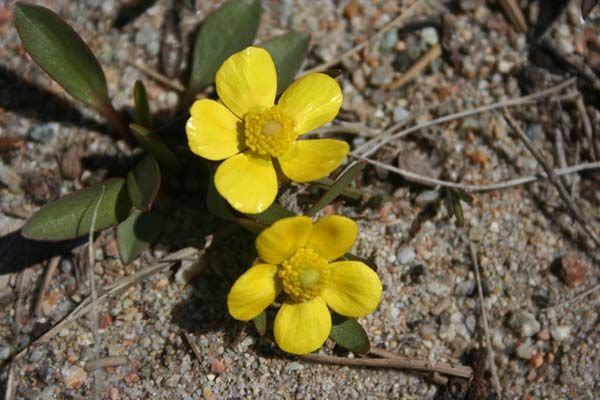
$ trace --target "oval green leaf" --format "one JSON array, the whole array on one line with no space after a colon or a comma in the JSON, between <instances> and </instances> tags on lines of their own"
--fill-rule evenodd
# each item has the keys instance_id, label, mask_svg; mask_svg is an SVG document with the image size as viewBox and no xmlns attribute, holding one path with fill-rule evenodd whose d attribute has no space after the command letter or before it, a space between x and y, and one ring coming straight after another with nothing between
<instances>
[{"instance_id":1,"label":"oval green leaf","mask_svg":"<svg viewBox=\"0 0 600 400\"><path fill-rule=\"evenodd\" d=\"M346 169L316 203L307 211L306 215L311 217L338 197L350 184L359 173L363 170L366 165L366 162L358 162Z\"/></svg>"},{"instance_id":2,"label":"oval green leaf","mask_svg":"<svg viewBox=\"0 0 600 400\"><path fill-rule=\"evenodd\" d=\"M129 217L118 225L117 230L117 241L121 260L124 264L128 264L132 261L147 248L157 240L164 228L166 219L164 215L157 212L143 212L136 209Z\"/></svg>"},{"instance_id":3,"label":"oval green leaf","mask_svg":"<svg viewBox=\"0 0 600 400\"><path fill-rule=\"evenodd\" d=\"M333 315L333 322L330 336L333 341L340 346L354 353L361 354L369 353L370 346L367 334L359 323L355 319L337 315Z\"/></svg>"},{"instance_id":4,"label":"oval green leaf","mask_svg":"<svg viewBox=\"0 0 600 400\"><path fill-rule=\"evenodd\" d=\"M253 319L253 323L259 335L263 336L266 334L267 328L267 315L266 311L263 311L263 312Z\"/></svg>"},{"instance_id":5,"label":"oval green leaf","mask_svg":"<svg viewBox=\"0 0 600 400\"><path fill-rule=\"evenodd\" d=\"M131 131L136 139L143 148L150 153L155 156L159 163L160 163L169 169L174 172L180 172L182 168L181 164L175 154L162 142L158 136L146 128L136 124L130 124Z\"/></svg>"},{"instance_id":6,"label":"oval green leaf","mask_svg":"<svg viewBox=\"0 0 600 400\"><path fill-rule=\"evenodd\" d=\"M141 81L137 80L134 85L134 98L135 120L137 124L145 127L151 130L152 126L152 117L145 87Z\"/></svg>"},{"instance_id":7,"label":"oval green leaf","mask_svg":"<svg viewBox=\"0 0 600 400\"><path fill-rule=\"evenodd\" d=\"M127 218L131 209L131 203L125 187L125 180L121 178L114 178L82 190L70 194L54 202L43 207L32 216L22 230L22 234L28 238L38 240L58 241L75 238L89 233L94 209L102 192L102 186L106 187L105 192L99 205L95 226L95 231L101 230L116 224Z\"/></svg>"},{"instance_id":8,"label":"oval green leaf","mask_svg":"<svg viewBox=\"0 0 600 400\"><path fill-rule=\"evenodd\" d=\"M274 202L268 209L261 213L257 214L246 214L247 217L254 220L263 225L268 226L272 225L275 222L280 219L293 216L296 214L288 210L279 204L280 203Z\"/></svg>"},{"instance_id":9,"label":"oval green leaf","mask_svg":"<svg viewBox=\"0 0 600 400\"><path fill-rule=\"evenodd\" d=\"M50 10L40 6L24 3L18 3L15 7L15 22L18 33L25 48L32 58L38 64L70 95L99 110L104 109L110 102L105 77L101 67L94 55L76 32L56 14Z\"/></svg>"},{"instance_id":10,"label":"oval green leaf","mask_svg":"<svg viewBox=\"0 0 600 400\"><path fill-rule=\"evenodd\" d=\"M271 55L275 63L277 74L277 89L278 93L282 92L293 80L302 65L304 61L310 40L310 35L303 33L299 33L293 31L264 41L259 46L267 50Z\"/></svg>"},{"instance_id":11,"label":"oval green leaf","mask_svg":"<svg viewBox=\"0 0 600 400\"><path fill-rule=\"evenodd\" d=\"M161 175L160 170L155 158L152 154L146 154L142 160L127 174L127 187L130 199L134 207L142 211L148 211L151 207L158 193L161 183Z\"/></svg>"},{"instance_id":12,"label":"oval green leaf","mask_svg":"<svg viewBox=\"0 0 600 400\"><path fill-rule=\"evenodd\" d=\"M230 55L252 44L257 32L262 11L260 0L230 0L205 19L196 37L193 53L190 81L188 91L192 98L201 89L214 81L216 71Z\"/></svg>"}]
</instances>

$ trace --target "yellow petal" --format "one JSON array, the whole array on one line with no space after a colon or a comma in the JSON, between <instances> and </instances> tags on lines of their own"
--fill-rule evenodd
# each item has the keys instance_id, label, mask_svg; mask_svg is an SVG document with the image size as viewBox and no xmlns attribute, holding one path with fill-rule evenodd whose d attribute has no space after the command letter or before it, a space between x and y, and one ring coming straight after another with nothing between
<instances>
[{"instance_id":1,"label":"yellow petal","mask_svg":"<svg viewBox=\"0 0 600 400\"><path fill-rule=\"evenodd\" d=\"M338 113L341 106L343 98L341 89L338 83L328 75L320 73L311 73L299 79L290 85L283 93L278 104L294 121L295 125L295 131L299 135L319 127L333 120Z\"/></svg>"},{"instance_id":2,"label":"yellow petal","mask_svg":"<svg viewBox=\"0 0 600 400\"><path fill-rule=\"evenodd\" d=\"M243 50L230 56L217 71L215 79L218 96L231 111L241 118L250 110L254 108L264 109L273 106L277 89L277 80L275 66L269 53L265 49L254 47L248 47Z\"/></svg>"},{"instance_id":3,"label":"yellow petal","mask_svg":"<svg viewBox=\"0 0 600 400\"><path fill-rule=\"evenodd\" d=\"M274 333L275 341L281 349L289 353L296 354L306 354L316 350L321 347L329 335L331 330L331 315L324 300L320 296L308 301L297 303L288 300L281 307L276 316L274 323Z\"/></svg>"},{"instance_id":4,"label":"yellow petal","mask_svg":"<svg viewBox=\"0 0 600 400\"><path fill-rule=\"evenodd\" d=\"M256 240L256 247L260 258L265 261L272 264L279 264L294 254L298 248L304 247L308 240L312 229L312 222L310 218L305 216L298 216L294 217L284 218L277 221L260 233Z\"/></svg>"},{"instance_id":5,"label":"yellow petal","mask_svg":"<svg viewBox=\"0 0 600 400\"><path fill-rule=\"evenodd\" d=\"M342 261L330 264L331 269L330 282L328 287L323 291L322 296L329 307L339 314L350 317L362 317L374 311L379 302L382 291L382 287L381 282L377 274L370 268L362 262L348 261Z\"/></svg>"},{"instance_id":6,"label":"yellow petal","mask_svg":"<svg viewBox=\"0 0 600 400\"><path fill-rule=\"evenodd\" d=\"M241 122L234 114L221 104L215 101L206 99L202 99L195 102L190 110L191 117L187 121L186 128L188 144L191 150L202 157L211 160L222 160L238 153L244 149L241 129Z\"/></svg>"},{"instance_id":7,"label":"yellow petal","mask_svg":"<svg viewBox=\"0 0 600 400\"><path fill-rule=\"evenodd\" d=\"M332 261L341 257L352 247L358 235L358 226L352 219L337 215L331 215L320 218L314 225L311 236L306 247L313 249L328 261Z\"/></svg>"},{"instance_id":8,"label":"yellow petal","mask_svg":"<svg viewBox=\"0 0 600 400\"><path fill-rule=\"evenodd\" d=\"M342 163L350 148L347 143L339 140L329 139L316 139L314 140L299 140L293 143L290 149L285 154L278 158L282 170L287 177L296 182L305 182L317 180L328 175Z\"/></svg>"},{"instance_id":9,"label":"yellow petal","mask_svg":"<svg viewBox=\"0 0 600 400\"><path fill-rule=\"evenodd\" d=\"M276 277L278 267L273 265L265 264L256 264L239 277L231 288L227 298L227 304L230 315L234 318L239 320L246 321L253 319L274 302L281 290L281 285L279 281Z\"/></svg>"},{"instance_id":10,"label":"yellow petal","mask_svg":"<svg viewBox=\"0 0 600 400\"><path fill-rule=\"evenodd\" d=\"M267 209L275 199L278 189L276 173L270 158L258 156L251 153L241 153L225 160L217 169L214 179L216 189L229 203L235 209L243 213L259 213Z\"/></svg>"}]
</instances>

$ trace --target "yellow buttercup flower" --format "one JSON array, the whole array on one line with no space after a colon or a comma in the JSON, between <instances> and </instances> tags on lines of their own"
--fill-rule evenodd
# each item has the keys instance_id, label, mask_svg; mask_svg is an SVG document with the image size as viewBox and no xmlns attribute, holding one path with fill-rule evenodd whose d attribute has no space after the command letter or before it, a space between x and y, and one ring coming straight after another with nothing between
<instances>
[{"instance_id":1,"label":"yellow buttercup flower","mask_svg":"<svg viewBox=\"0 0 600 400\"><path fill-rule=\"evenodd\" d=\"M321 218L314 225L309 217L299 216L281 219L260 233L256 241L256 247L261 260L238 278L229 292L227 300L229 313L236 319L246 321L256 317L271 304L283 291L285 299L275 318L274 325L275 340L281 349L292 354L305 354L320 348L330 334L332 323L329 308L341 315L351 317L362 317L373 311L379 303L382 287L378 275L364 263L355 261L335 261L344 255L352 246L358 236L358 225L349 218L334 215Z\"/></svg>"},{"instance_id":2,"label":"yellow buttercup flower","mask_svg":"<svg viewBox=\"0 0 600 400\"><path fill-rule=\"evenodd\" d=\"M294 82L283 92L276 105L277 81L275 66L270 55L265 49L250 46L228 58L216 73L216 89L221 102L205 99L196 101L190 109L191 116L186 125L188 144L193 152L209 160L223 161L216 170L214 180L217 191L237 210L244 213L260 213L274 202L278 189L274 158L284 174L294 182L307 182L317 180L327 175L340 165L348 152L349 146L344 141L328 139L296 140L302 135L332 120L338 113L342 103L342 92L336 81L327 75L319 73L311 73Z\"/></svg>"}]
</instances>

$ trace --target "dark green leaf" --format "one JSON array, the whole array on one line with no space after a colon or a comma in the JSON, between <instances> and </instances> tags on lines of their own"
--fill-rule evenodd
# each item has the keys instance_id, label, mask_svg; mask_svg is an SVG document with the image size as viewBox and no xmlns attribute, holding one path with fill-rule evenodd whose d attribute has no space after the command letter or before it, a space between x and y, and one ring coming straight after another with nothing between
<instances>
[{"instance_id":1,"label":"dark green leaf","mask_svg":"<svg viewBox=\"0 0 600 400\"><path fill-rule=\"evenodd\" d=\"M230 221L236 220L236 216L227 202L218 192L214 184L214 180L211 178L209 181L207 191L207 206L208 210L216 216L222 219Z\"/></svg>"},{"instance_id":2,"label":"dark green leaf","mask_svg":"<svg viewBox=\"0 0 600 400\"><path fill-rule=\"evenodd\" d=\"M152 117L145 87L141 81L137 80L134 86L134 94L135 116L135 121L137 124L150 129L152 128Z\"/></svg>"},{"instance_id":3,"label":"dark green leaf","mask_svg":"<svg viewBox=\"0 0 600 400\"><path fill-rule=\"evenodd\" d=\"M238 218L237 217L236 222L249 232L252 234L257 235L268 226L259 223L255 221L248 218Z\"/></svg>"},{"instance_id":4,"label":"dark green leaf","mask_svg":"<svg viewBox=\"0 0 600 400\"><path fill-rule=\"evenodd\" d=\"M24 3L17 3L15 10L15 22L17 30L26 50L37 63L60 85L72 96L99 110L104 110L110 102L105 77L100 65L90 50L76 32L57 15L49 9L40 6Z\"/></svg>"},{"instance_id":5,"label":"dark green leaf","mask_svg":"<svg viewBox=\"0 0 600 400\"><path fill-rule=\"evenodd\" d=\"M455 193L458 198L462 201L470 205L474 204L473 203L473 196L470 194L464 191L460 190L455 190Z\"/></svg>"},{"instance_id":6,"label":"dark green leaf","mask_svg":"<svg viewBox=\"0 0 600 400\"><path fill-rule=\"evenodd\" d=\"M142 211L148 211L151 207L159 191L161 183L161 175L160 170L155 158L152 154L146 154L142 160L127 174L127 185L129 196L132 202L133 206Z\"/></svg>"},{"instance_id":7,"label":"dark green leaf","mask_svg":"<svg viewBox=\"0 0 600 400\"><path fill-rule=\"evenodd\" d=\"M360 324L355 319L337 315L333 315L333 323L330 335L331 339L340 346L348 350L358 354L364 354L369 352L370 346L368 336Z\"/></svg>"},{"instance_id":8,"label":"dark green leaf","mask_svg":"<svg viewBox=\"0 0 600 400\"><path fill-rule=\"evenodd\" d=\"M252 44L257 32L262 11L259 0L230 0L211 15L207 17L200 28L195 41L188 92L194 94L207 85L214 82L216 71L230 55Z\"/></svg>"},{"instance_id":9,"label":"dark green leaf","mask_svg":"<svg viewBox=\"0 0 600 400\"><path fill-rule=\"evenodd\" d=\"M364 263L366 265L376 272L378 271L377 265L373 262L367 259L353 254L348 252L348 253L344 254L343 259L350 261L356 261Z\"/></svg>"},{"instance_id":10,"label":"dark green leaf","mask_svg":"<svg viewBox=\"0 0 600 400\"><path fill-rule=\"evenodd\" d=\"M275 202L268 209L261 213L257 214L247 214L247 217L253 219L262 225L269 226L278 220L287 217L294 216L294 213L286 209L279 204Z\"/></svg>"},{"instance_id":11,"label":"dark green leaf","mask_svg":"<svg viewBox=\"0 0 600 400\"><path fill-rule=\"evenodd\" d=\"M135 124L130 124L130 127L136 139L144 149L156 157L159 163L160 163L174 172L180 172L182 168L181 164L176 156L161 140L157 135L151 132L145 127Z\"/></svg>"},{"instance_id":12,"label":"dark green leaf","mask_svg":"<svg viewBox=\"0 0 600 400\"><path fill-rule=\"evenodd\" d=\"M95 227L96 231L114 225L127 218L131 209L131 203L125 187L125 180L121 178L115 178L70 194L38 210L28 221L22 231L23 235L30 239L56 241L75 238L89 233L94 209L102 192L102 186L106 187L104 194L99 204Z\"/></svg>"},{"instance_id":13,"label":"dark green leaf","mask_svg":"<svg viewBox=\"0 0 600 400\"><path fill-rule=\"evenodd\" d=\"M450 188L446 188L446 197L445 201L449 217L453 215L456 217L456 225L460 227L464 226L464 218L462 206L461 201L471 205L473 202L473 197L469 194L463 191L458 190Z\"/></svg>"},{"instance_id":14,"label":"dark green leaf","mask_svg":"<svg viewBox=\"0 0 600 400\"><path fill-rule=\"evenodd\" d=\"M136 209L129 217L118 225L116 232L120 258L125 265L131 262L148 247L157 240L164 227L166 219L164 215L156 212L143 212Z\"/></svg>"},{"instance_id":15,"label":"dark green leaf","mask_svg":"<svg viewBox=\"0 0 600 400\"><path fill-rule=\"evenodd\" d=\"M267 327L267 315L266 311L264 311L252 320L256 329L258 333L262 336L266 335Z\"/></svg>"},{"instance_id":16,"label":"dark green leaf","mask_svg":"<svg viewBox=\"0 0 600 400\"><path fill-rule=\"evenodd\" d=\"M464 220L462 206L460 203L460 201L457 197L453 197L454 203L454 214L456 218L456 225L460 227L464 226Z\"/></svg>"},{"instance_id":17,"label":"dark green leaf","mask_svg":"<svg viewBox=\"0 0 600 400\"><path fill-rule=\"evenodd\" d=\"M357 162L338 177L335 182L323 195L316 204L313 205L305 215L314 216L316 213L336 199L340 194L354 179L362 170L365 167L366 163L362 162Z\"/></svg>"},{"instance_id":18,"label":"dark green leaf","mask_svg":"<svg viewBox=\"0 0 600 400\"><path fill-rule=\"evenodd\" d=\"M259 46L267 50L271 55L275 63L277 74L277 88L278 93L282 92L294 79L295 75L299 70L305 58L310 39L310 35L304 33L292 32L294 31L264 41Z\"/></svg>"}]
</instances>

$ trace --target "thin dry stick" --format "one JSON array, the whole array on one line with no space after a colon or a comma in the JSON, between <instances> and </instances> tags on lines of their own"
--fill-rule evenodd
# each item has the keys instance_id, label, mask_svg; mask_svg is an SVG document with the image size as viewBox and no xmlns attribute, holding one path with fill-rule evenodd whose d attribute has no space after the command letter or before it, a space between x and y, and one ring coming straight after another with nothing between
<instances>
[{"instance_id":1,"label":"thin dry stick","mask_svg":"<svg viewBox=\"0 0 600 400\"><path fill-rule=\"evenodd\" d=\"M590 156L592 160L597 160L596 155L594 149L593 129L590 117L587 112L583 98L584 97L580 94L577 98L575 103L579 114L581 118L584 132L588 142Z\"/></svg>"},{"instance_id":2,"label":"thin dry stick","mask_svg":"<svg viewBox=\"0 0 600 400\"><path fill-rule=\"evenodd\" d=\"M564 139L561 128L555 128L554 131L555 135L554 136L554 144L556 155L560 168L566 168L567 164L565 151L564 144ZM568 180L566 177L562 177L563 184L568 185Z\"/></svg>"},{"instance_id":3,"label":"thin dry stick","mask_svg":"<svg viewBox=\"0 0 600 400\"><path fill-rule=\"evenodd\" d=\"M399 175L410 181L426 186L435 187L446 187L458 189L469 192L482 192L507 189L549 178L545 173L537 174L495 183L481 185L457 183L424 176L398 167L393 166L371 159L358 156L358 160L363 160L371 164ZM600 162L593 162L589 163L584 163L564 168L554 170L555 174L559 176L567 175L587 170L600 169Z\"/></svg>"},{"instance_id":4,"label":"thin dry stick","mask_svg":"<svg viewBox=\"0 0 600 400\"><path fill-rule=\"evenodd\" d=\"M526 20L519 6L515 0L499 0L500 5L501 5L508 17L510 21L519 31L523 32L527 32L528 28L527 25Z\"/></svg>"},{"instance_id":5,"label":"thin dry stick","mask_svg":"<svg viewBox=\"0 0 600 400\"><path fill-rule=\"evenodd\" d=\"M15 373L14 362L11 362L6 383L5 400L15 400L17 385L14 383L16 382L15 377Z\"/></svg>"},{"instance_id":6,"label":"thin dry stick","mask_svg":"<svg viewBox=\"0 0 600 400\"><path fill-rule=\"evenodd\" d=\"M191 258L192 255L197 253L196 249L191 247L187 247L167 256L151 265L132 275L123 278L104 289L104 293L98 297L97 302L98 305L102 304L110 298L121 293L128 288L133 285L154 274L171 267L176 263L183 259ZM91 308L91 298L88 297L77 307L57 324L39 337L34 340L11 359L15 360L18 359L27 353L31 346L48 340L59 332L67 325L89 312Z\"/></svg>"},{"instance_id":7,"label":"thin dry stick","mask_svg":"<svg viewBox=\"0 0 600 400\"><path fill-rule=\"evenodd\" d=\"M92 360L85 363L84 368L88 372L109 367L113 367L127 364L129 360L125 357L119 356L114 356L112 357L108 357L100 359Z\"/></svg>"},{"instance_id":8,"label":"thin dry stick","mask_svg":"<svg viewBox=\"0 0 600 400\"><path fill-rule=\"evenodd\" d=\"M355 359L326 355L316 354L312 353L298 357L302 360L326 364L363 367L376 367L383 368L404 369L429 372L437 372L442 374L464 378L470 378L472 374L471 368L463 365L454 366L446 363L438 363L432 364L427 361L421 360L414 360L398 358L359 358Z\"/></svg>"},{"instance_id":9,"label":"thin dry stick","mask_svg":"<svg viewBox=\"0 0 600 400\"><path fill-rule=\"evenodd\" d=\"M34 314L38 317L42 317L42 306L45 295L50 284L55 271L59 264L61 260L61 256L54 256L51 260L46 270L44 277L38 296L34 309Z\"/></svg>"},{"instance_id":10,"label":"thin dry stick","mask_svg":"<svg viewBox=\"0 0 600 400\"><path fill-rule=\"evenodd\" d=\"M560 84L545 90L525 96L513 99L502 101L457 113L444 116L431 120L396 133L374 138L362 145L360 149L356 149L350 153L355 156L359 154L359 151L372 145L372 147L364 152L361 156L367 157L375 152L384 145L392 141L403 137L411 133L447 122L490 111L502 108L518 106L534 102L552 95L575 83L576 79L572 78ZM374 142L381 141L378 143Z\"/></svg>"},{"instance_id":11,"label":"thin dry stick","mask_svg":"<svg viewBox=\"0 0 600 400\"><path fill-rule=\"evenodd\" d=\"M442 52L442 48L440 44L437 44L432 47L421 57L403 74L395 81L390 84L388 88L390 90L394 90L399 88L414 79L430 64L435 60L441 56Z\"/></svg>"},{"instance_id":12,"label":"thin dry stick","mask_svg":"<svg viewBox=\"0 0 600 400\"><path fill-rule=\"evenodd\" d=\"M364 40L349 50L334 58L329 61L319 65L302 73L302 76L311 73L324 71L334 66L343 60L356 54L386 33L397 27L414 14L424 4L424 0L418 0L401 14L388 23L377 32L370 37Z\"/></svg>"},{"instance_id":13,"label":"thin dry stick","mask_svg":"<svg viewBox=\"0 0 600 400\"><path fill-rule=\"evenodd\" d=\"M600 246L600 239L587 223L587 219L579 209L573 200L555 172L548 166L541 153L514 119L508 110L505 107L503 114L507 122L529 151L543 168L550 182L555 186L564 202L575 217L584 230L596 244L598 246Z\"/></svg>"},{"instance_id":14,"label":"thin dry stick","mask_svg":"<svg viewBox=\"0 0 600 400\"><path fill-rule=\"evenodd\" d=\"M600 289L600 284L597 285L581 293L570 299L565 301L543 309L543 311L548 312L548 311L563 307L567 305L571 304L584 298L596 291Z\"/></svg>"},{"instance_id":15,"label":"thin dry stick","mask_svg":"<svg viewBox=\"0 0 600 400\"><path fill-rule=\"evenodd\" d=\"M94 208L88 238L88 280L91 291L91 323L94 341L94 360L97 361L100 357L100 339L98 317L97 295L95 285L94 267L95 265L94 234L97 216L99 207L105 195L105 187L103 184L102 190ZM96 400L100 399L101 372L98 368L94 372L94 397Z\"/></svg>"},{"instance_id":16,"label":"thin dry stick","mask_svg":"<svg viewBox=\"0 0 600 400\"><path fill-rule=\"evenodd\" d=\"M477 251L474 244L469 241L469 245L470 253L474 266L481 312L488 355L488 360L489 366L498 397L501 400L501 388L495 364L495 357L491 342L487 318L487 314L484 301L478 260Z\"/></svg>"},{"instance_id":17,"label":"thin dry stick","mask_svg":"<svg viewBox=\"0 0 600 400\"><path fill-rule=\"evenodd\" d=\"M189 345L197 359L201 363L203 359L199 348L193 337L188 333L184 331L184 336Z\"/></svg>"},{"instance_id":18,"label":"thin dry stick","mask_svg":"<svg viewBox=\"0 0 600 400\"><path fill-rule=\"evenodd\" d=\"M169 88L180 93L184 93L185 89L182 84L167 77L141 63L132 61L127 62L151 78Z\"/></svg>"}]
</instances>

